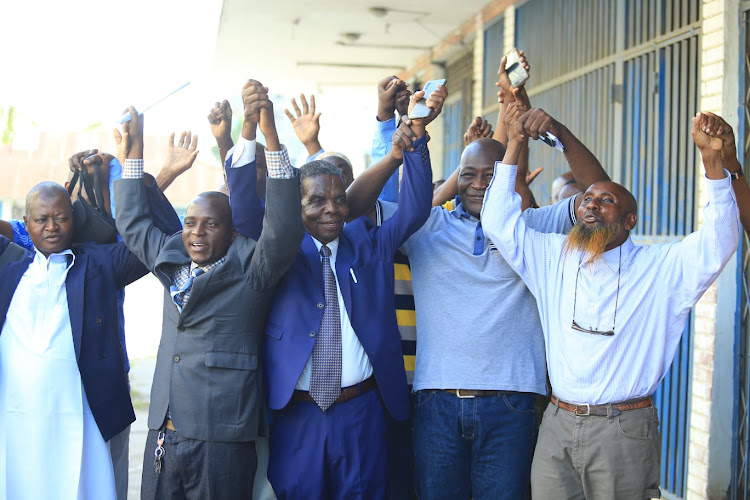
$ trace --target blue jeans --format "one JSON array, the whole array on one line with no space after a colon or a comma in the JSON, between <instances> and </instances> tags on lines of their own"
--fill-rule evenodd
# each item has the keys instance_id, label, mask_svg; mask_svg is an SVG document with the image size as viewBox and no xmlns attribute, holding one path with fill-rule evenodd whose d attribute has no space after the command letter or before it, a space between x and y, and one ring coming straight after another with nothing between
<instances>
[{"instance_id":1,"label":"blue jeans","mask_svg":"<svg viewBox=\"0 0 750 500\"><path fill-rule=\"evenodd\" d=\"M418 497L425 500L442 499L506 499L521 500L530 498L530 471L536 439L535 395L530 393L504 392L497 396L469 398L458 398L456 394L440 390L423 390L414 393L414 436L416 487Z\"/></svg>"}]
</instances>

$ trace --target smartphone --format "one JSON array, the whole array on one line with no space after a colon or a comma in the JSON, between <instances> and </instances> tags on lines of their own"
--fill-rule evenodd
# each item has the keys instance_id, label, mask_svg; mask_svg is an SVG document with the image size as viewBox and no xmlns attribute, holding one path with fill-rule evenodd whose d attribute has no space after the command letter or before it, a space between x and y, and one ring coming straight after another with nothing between
<instances>
[{"instance_id":1,"label":"smartphone","mask_svg":"<svg viewBox=\"0 0 750 500\"><path fill-rule=\"evenodd\" d=\"M506 64L505 69L513 87L517 88L523 85L528 81L529 77L528 73L521 63L520 59L520 55L514 47L513 49L506 53Z\"/></svg>"},{"instance_id":2,"label":"smartphone","mask_svg":"<svg viewBox=\"0 0 750 500\"><path fill-rule=\"evenodd\" d=\"M424 96L417 102L412 110L409 114L409 118L412 119L424 118L430 115L431 108L427 108L426 102L430 95L437 90L439 85L445 85L446 79L439 79L437 80L428 81L423 88L424 92Z\"/></svg>"}]
</instances>

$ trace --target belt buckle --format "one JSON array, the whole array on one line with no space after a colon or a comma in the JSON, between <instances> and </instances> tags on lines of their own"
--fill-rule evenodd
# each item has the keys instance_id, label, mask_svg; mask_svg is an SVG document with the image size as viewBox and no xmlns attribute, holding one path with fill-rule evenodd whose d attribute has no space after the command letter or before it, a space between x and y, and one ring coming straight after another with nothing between
<instances>
[{"instance_id":1,"label":"belt buckle","mask_svg":"<svg viewBox=\"0 0 750 500\"><path fill-rule=\"evenodd\" d=\"M590 414L590 406L589 402L584 404L576 405L575 411L575 415L578 416L589 416ZM585 405L585 413L580 413L579 411L579 407L584 407Z\"/></svg>"},{"instance_id":2,"label":"belt buckle","mask_svg":"<svg viewBox=\"0 0 750 500\"><path fill-rule=\"evenodd\" d=\"M463 395L463 397L460 393L461 390L460 389L456 389L455 392L457 397L463 399L472 399L476 397L477 396L471 395Z\"/></svg>"}]
</instances>

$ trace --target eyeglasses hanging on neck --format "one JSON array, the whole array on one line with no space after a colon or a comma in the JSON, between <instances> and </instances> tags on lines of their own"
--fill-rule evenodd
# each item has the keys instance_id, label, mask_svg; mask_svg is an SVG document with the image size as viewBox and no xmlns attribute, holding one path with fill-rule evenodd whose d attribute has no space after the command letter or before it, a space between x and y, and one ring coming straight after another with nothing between
<instances>
[{"instance_id":1,"label":"eyeglasses hanging on neck","mask_svg":"<svg viewBox=\"0 0 750 500\"><path fill-rule=\"evenodd\" d=\"M576 322L575 317L577 294L577 288L581 265L580 260L577 273L574 293L573 316L572 324L571 328L574 330L595 335L613 336L615 332L616 317L619 293L621 270L622 247L620 246L617 287L615 303L614 316L611 329L604 331L598 329L588 329L581 326Z\"/></svg>"}]
</instances>

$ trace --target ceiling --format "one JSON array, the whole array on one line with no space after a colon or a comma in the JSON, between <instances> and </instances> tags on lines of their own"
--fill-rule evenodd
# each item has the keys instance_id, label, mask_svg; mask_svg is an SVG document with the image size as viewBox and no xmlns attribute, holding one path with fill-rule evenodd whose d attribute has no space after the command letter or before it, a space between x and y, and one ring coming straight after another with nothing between
<instances>
[{"instance_id":1,"label":"ceiling","mask_svg":"<svg viewBox=\"0 0 750 500\"><path fill-rule=\"evenodd\" d=\"M297 0L270 2L239 0L224 0L217 34L213 73L221 79L237 80L252 77L276 88L298 88L302 86L357 85L370 85L384 76L408 69L420 56L429 54L430 48L474 16L489 0L435 0L428 2L381 0L321 0L314 3ZM347 38L345 33L354 33Z\"/></svg>"}]
</instances>

